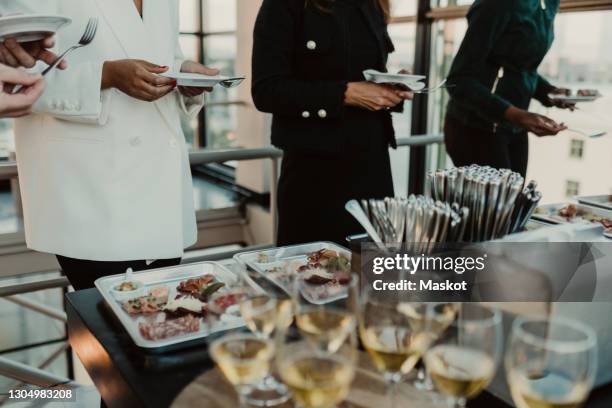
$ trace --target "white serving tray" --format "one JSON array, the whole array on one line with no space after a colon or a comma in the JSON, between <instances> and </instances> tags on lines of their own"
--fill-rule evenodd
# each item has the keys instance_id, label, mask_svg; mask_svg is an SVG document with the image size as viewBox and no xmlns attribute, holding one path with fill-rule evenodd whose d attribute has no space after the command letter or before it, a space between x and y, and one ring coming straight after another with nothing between
<instances>
[{"instance_id":1,"label":"white serving tray","mask_svg":"<svg viewBox=\"0 0 612 408\"><path fill-rule=\"evenodd\" d=\"M570 203L557 203L557 204L542 205L538 207L538 213L534 212L532 216L533 219L553 224L593 224L593 223L578 216L570 220L567 220L563 217L554 215L558 213L556 212ZM583 211L588 212L600 217L607 218L612 220L612 212L601 208L577 203L573 203L577 208L579 212ZM607 236L604 231L604 236Z\"/></svg>"},{"instance_id":2,"label":"white serving tray","mask_svg":"<svg viewBox=\"0 0 612 408\"><path fill-rule=\"evenodd\" d=\"M126 275L122 274L96 279L95 285L111 310L121 323L136 345L143 348L150 349L164 348L191 341L204 338L214 333L243 327L246 323L239 317L224 315L212 328L204 319L200 323L200 331L161 340L147 340L140 333L138 326L140 322L147 321L153 317L135 316L130 316L114 298L111 289L123 281ZM180 281L208 274L214 275L218 280L227 284L230 288L238 282L239 278L237 274L217 262L205 262L177 266L169 268L162 268L133 273L133 279L143 283L148 293L151 288L165 286L169 288L169 299L173 299L177 292L176 287ZM263 289L247 276L244 276L242 280L250 285L254 289L263 293ZM159 312L156 318L162 319L164 312Z\"/></svg>"},{"instance_id":3,"label":"white serving tray","mask_svg":"<svg viewBox=\"0 0 612 408\"><path fill-rule=\"evenodd\" d=\"M598 195L596 196L583 196L577 197L577 201L582 204L603 209L610 211L612 211L612 195Z\"/></svg>"},{"instance_id":4,"label":"white serving tray","mask_svg":"<svg viewBox=\"0 0 612 408\"><path fill-rule=\"evenodd\" d=\"M281 278L286 272L270 272L270 268L281 267L295 261L294 267L286 273L298 273L296 269L298 265L306 263L306 254L324 249L330 249L351 259L351 254L349 250L336 244L329 242L316 242L307 244L283 247L266 250L245 252L234 255L234 259L240 264L256 272L289 295L291 295L290 280ZM321 292L313 293L302 291L302 295L308 302L319 305L333 302L347 297L347 291L328 289L332 287L327 285L321 285ZM259 257L267 257L269 262L259 262ZM338 289L338 285L334 285L334 289ZM326 293L331 290L331 293Z\"/></svg>"}]
</instances>

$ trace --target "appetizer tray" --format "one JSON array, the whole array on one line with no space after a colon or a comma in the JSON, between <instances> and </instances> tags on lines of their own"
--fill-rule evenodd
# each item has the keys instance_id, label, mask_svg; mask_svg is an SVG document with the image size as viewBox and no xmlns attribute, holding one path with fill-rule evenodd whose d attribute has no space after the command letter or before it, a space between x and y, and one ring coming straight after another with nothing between
<instances>
[{"instance_id":1,"label":"appetizer tray","mask_svg":"<svg viewBox=\"0 0 612 408\"><path fill-rule=\"evenodd\" d=\"M205 262L133 273L131 280L139 290L134 292L134 297L125 300L124 293L118 301L118 288L123 286L130 290L130 284L126 285L124 274L105 277L95 280L95 285L112 312L123 326L137 346L150 350L165 351L183 346L218 332L234 329L245 325L240 315L238 304L242 296L246 295L246 290L263 292L263 289L247 276L240 277L234 272L216 262Z\"/></svg>"},{"instance_id":2,"label":"appetizer tray","mask_svg":"<svg viewBox=\"0 0 612 408\"><path fill-rule=\"evenodd\" d=\"M612 195L598 195L596 196L585 196L577 197L577 201L581 204L601 208L612 212Z\"/></svg>"},{"instance_id":3,"label":"appetizer tray","mask_svg":"<svg viewBox=\"0 0 612 408\"><path fill-rule=\"evenodd\" d=\"M237 254L233 257L238 263L256 272L291 296L291 283L298 274L306 274L305 279L310 285L300 293L309 302L315 304L325 304L347 297L347 292L344 286L350 278L350 250L330 242L317 242L308 244L283 247L267 250L246 252Z\"/></svg>"},{"instance_id":4,"label":"appetizer tray","mask_svg":"<svg viewBox=\"0 0 612 408\"><path fill-rule=\"evenodd\" d=\"M554 224L590 223L595 223L603 225L604 231L604 235L609 238L612 238L612 212L601 208L589 206L582 204L566 203L556 204L544 205L537 208L533 215L533 219Z\"/></svg>"}]
</instances>

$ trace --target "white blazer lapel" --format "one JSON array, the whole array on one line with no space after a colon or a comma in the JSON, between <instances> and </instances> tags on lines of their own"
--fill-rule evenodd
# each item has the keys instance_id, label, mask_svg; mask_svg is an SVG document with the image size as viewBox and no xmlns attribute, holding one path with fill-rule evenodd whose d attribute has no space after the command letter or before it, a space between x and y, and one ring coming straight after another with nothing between
<instances>
[{"instance_id":1,"label":"white blazer lapel","mask_svg":"<svg viewBox=\"0 0 612 408\"><path fill-rule=\"evenodd\" d=\"M154 64L172 66L174 61L175 42L177 33L172 20L169 6L169 2L157 0L143 0L143 22L131 0L95 0L102 14L108 23L125 52L128 58L145 60ZM176 136L180 123L176 123L169 111L168 102L170 98L166 97L153 103Z\"/></svg>"},{"instance_id":2,"label":"white blazer lapel","mask_svg":"<svg viewBox=\"0 0 612 408\"><path fill-rule=\"evenodd\" d=\"M132 1L130 0L95 0L101 13L129 58L149 60L151 56L149 50L152 47L147 47L147 33L143 23Z\"/></svg>"},{"instance_id":3,"label":"white blazer lapel","mask_svg":"<svg viewBox=\"0 0 612 408\"><path fill-rule=\"evenodd\" d=\"M147 36L148 47L152 56L152 62L161 65L172 67L174 63L177 44L178 28L174 19L175 14L171 8L177 6L170 1L148 0L144 0L143 5L144 25ZM178 136L178 131L181 123L177 123L176 116L170 114L171 110L169 104L177 102L172 98L166 97L154 102L160 113L167 123L174 134Z\"/></svg>"}]
</instances>

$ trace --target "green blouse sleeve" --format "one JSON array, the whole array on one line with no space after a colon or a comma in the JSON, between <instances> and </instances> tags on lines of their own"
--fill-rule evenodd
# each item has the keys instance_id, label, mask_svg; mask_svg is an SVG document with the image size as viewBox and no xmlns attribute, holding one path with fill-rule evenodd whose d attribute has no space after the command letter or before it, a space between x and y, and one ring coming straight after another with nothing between
<instances>
[{"instance_id":1,"label":"green blouse sleeve","mask_svg":"<svg viewBox=\"0 0 612 408\"><path fill-rule=\"evenodd\" d=\"M448 83L455 86L449 88L449 93L457 102L467 104L477 109L489 119L495 122L503 120L504 113L512 104L505 99L493 94L492 89L484 85L491 76L490 67L487 71L488 59L496 43L508 24L511 12L505 5L511 2L492 0L476 0L468 15L469 24L466 34L451 68L448 78Z\"/></svg>"},{"instance_id":2,"label":"green blouse sleeve","mask_svg":"<svg viewBox=\"0 0 612 408\"><path fill-rule=\"evenodd\" d=\"M548 95L557 88L551 84L545 79L542 76L538 75L537 82L536 90L534 96L535 99L539 101L546 106L552 106L549 99Z\"/></svg>"}]
</instances>

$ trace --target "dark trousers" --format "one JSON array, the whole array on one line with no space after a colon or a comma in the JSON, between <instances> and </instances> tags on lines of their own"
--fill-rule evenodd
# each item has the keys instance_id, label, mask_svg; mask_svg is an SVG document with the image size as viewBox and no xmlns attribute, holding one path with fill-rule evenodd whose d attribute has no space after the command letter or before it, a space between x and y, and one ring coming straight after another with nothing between
<instances>
[{"instance_id":1,"label":"dark trousers","mask_svg":"<svg viewBox=\"0 0 612 408\"><path fill-rule=\"evenodd\" d=\"M79 290L93 288L96 279L106 276L125 273L128 268L132 268L133 272L158 268L174 266L180 264L181 258L158 260L148 265L145 260L118 262L110 262L83 260L65 257L57 255L57 259L63 272L66 276L75 290Z\"/></svg>"},{"instance_id":2,"label":"dark trousers","mask_svg":"<svg viewBox=\"0 0 612 408\"><path fill-rule=\"evenodd\" d=\"M284 246L319 241L331 241L346 247L346 239L349 235L362 233L363 229L344 208L347 201L353 199L382 198L394 195L392 176L388 148L386 144L381 141L379 145L368 151L347 151L341 154L305 152L286 152L282 162L281 175L279 182L278 201L279 224L278 229L278 246Z\"/></svg>"},{"instance_id":3,"label":"dark trousers","mask_svg":"<svg viewBox=\"0 0 612 408\"><path fill-rule=\"evenodd\" d=\"M498 169L503 168L511 169L525 177L528 163L528 139L527 132L515 134L490 131L468 126L456 119L447 117L445 124L445 137L446 149L456 166L467 166L472 164L487 165Z\"/></svg>"}]
</instances>

